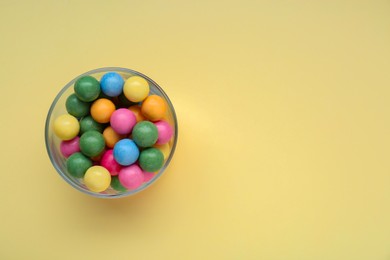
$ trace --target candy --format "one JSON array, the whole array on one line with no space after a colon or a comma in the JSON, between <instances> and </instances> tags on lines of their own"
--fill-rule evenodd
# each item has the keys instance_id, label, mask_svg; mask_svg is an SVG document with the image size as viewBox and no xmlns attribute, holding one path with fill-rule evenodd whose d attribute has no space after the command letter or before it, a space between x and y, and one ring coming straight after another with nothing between
<instances>
[{"instance_id":1,"label":"candy","mask_svg":"<svg viewBox=\"0 0 390 260\"><path fill-rule=\"evenodd\" d=\"M121 192L126 192L127 190L120 182L118 176L112 176L111 179L111 187L115 190Z\"/></svg>"},{"instance_id":2,"label":"candy","mask_svg":"<svg viewBox=\"0 0 390 260\"><path fill-rule=\"evenodd\" d=\"M83 178L83 184L92 192L104 192L111 186L113 190L107 191L111 194L114 190L116 194L137 189L154 179L156 175L163 166L171 152L170 142L174 134L174 130L170 122L167 112L167 104L163 97L153 94L149 95L150 89L149 82L140 76L133 76L124 81L121 75L115 72L108 72L101 78L100 82L90 76L84 76L79 78L74 85L75 94L69 95L64 106L69 114L60 116L53 122L53 131L61 141L59 149L61 153L66 159L65 163L69 175L76 178Z\"/></svg>"},{"instance_id":3,"label":"candy","mask_svg":"<svg viewBox=\"0 0 390 260\"><path fill-rule=\"evenodd\" d=\"M94 192L100 192L104 191L110 186L111 180L111 176L108 170L101 166L91 166L86 172L84 176L84 183L87 187L90 190Z\"/></svg>"},{"instance_id":4,"label":"candy","mask_svg":"<svg viewBox=\"0 0 390 260\"><path fill-rule=\"evenodd\" d=\"M100 123L106 123L110 122L110 118L112 114L115 110L115 105L111 100L103 98L96 100L92 105L90 110L92 118L97 122Z\"/></svg>"},{"instance_id":5,"label":"candy","mask_svg":"<svg viewBox=\"0 0 390 260\"><path fill-rule=\"evenodd\" d=\"M157 95L149 95L143 102L141 106L141 110L143 115L147 118L152 121L157 121L163 118L165 115L167 109L165 101L159 96Z\"/></svg>"},{"instance_id":6,"label":"candy","mask_svg":"<svg viewBox=\"0 0 390 260\"><path fill-rule=\"evenodd\" d=\"M106 146L110 148L113 148L118 141L125 138L126 137L125 135L121 135L114 131L112 127L110 126L107 126L103 132L103 136L105 140Z\"/></svg>"},{"instance_id":7,"label":"candy","mask_svg":"<svg viewBox=\"0 0 390 260\"><path fill-rule=\"evenodd\" d=\"M139 105L132 105L134 106L130 106L128 109L132 111L134 114L136 118L136 121L139 122L145 120L145 117L142 115L141 108Z\"/></svg>"},{"instance_id":8,"label":"candy","mask_svg":"<svg viewBox=\"0 0 390 260\"><path fill-rule=\"evenodd\" d=\"M104 149L105 145L105 143L104 138L102 134L96 131L92 130L93 131L88 131L83 134L80 138L80 149L82 153L90 157L94 157L100 155Z\"/></svg>"},{"instance_id":9,"label":"candy","mask_svg":"<svg viewBox=\"0 0 390 260\"><path fill-rule=\"evenodd\" d=\"M126 166L130 165L136 162L139 156L139 150L137 146L133 140L127 139L122 139L115 144L113 151L115 160L121 165Z\"/></svg>"},{"instance_id":10,"label":"candy","mask_svg":"<svg viewBox=\"0 0 390 260\"><path fill-rule=\"evenodd\" d=\"M87 170L92 166L92 161L80 152L76 152L69 157L66 162L67 169L70 175L77 178L82 178Z\"/></svg>"},{"instance_id":11,"label":"candy","mask_svg":"<svg viewBox=\"0 0 390 260\"><path fill-rule=\"evenodd\" d=\"M172 138L173 134L173 130L169 123L168 123L165 121L162 120L154 123L157 128L158 132L158 138L156 144L161 145L167 143Z\"/></svg>"},{"instance_id":12,"label":"candy","mask_svg":"<svg viewBox=\"0 0 390 260\"><path fill-rule=\"evenodd\" d=\"M113 113L110 119L111 128L115 129L113 130L119 134L129 134L132 130L134 126L136 123L136 118L133 112L128 109L124 108L120 108Z\"/></svg>"},{"instance_id":13,"label":"candy","mask_svg":"<svg viewBox=\"0 0 390 260\"><path fill-rule=\"evenodd\" d=\"M122 92L124 81L123 79L118 73L114 72L108 72L101 78L100 83L101 88L102 92L108 96L113 97L119 96Z\"/></svg>"},{"instance_id":14,"label":"candy","mask_svg":"<svg viewBox=\"0 0 390 260\"><path fill-rule=\"evenodd\" d=\"M140 167L145 171L148 172L154 172L160 169L162 166L164 162L164 157L161 151L155 148L147 148L140 153L139 160Z\"/></svg>"},{"instance_id":15,"label":"candy","mask_svg":"<svg viewBox=\"0 0 390 260\"><path fill-rule=\"evenodd\" d=\"M65 104L67 112L72 115L78 118L80 118L89 114L90 107L90 103L84 102L79 99L76 95L77 94L71 94L67 99Z\"/></svg>"},{"instance_id":16,"label":"candy","mask_svg":"<svg viewBox=\"0 0 390 260\"><path fill-rule=\"evenodd\" d=\"M103 155L100 162L101 166L105 167L110 173L113 176L118 175L118 174L122 167L121 166L121 165L116 162L114 158L113 151L112 149L108 150L103 154Z\"/></svg>"},{"instance_id":17,"label":"candy","mask_svg":"<svg viewBox=\"0 0 390 260\"><path fill-rule=\"evenodd\" d=\"M158 137L158 133L157 128L154 124L148 121L143 121L136 124L132 132L132 137L135 143L140 147L149 147L153 146L156 142Z\"/></svg>"},{"instance_id":18,"label":"candy","mask_svg":"<svg viewBox=\"0 0 390 260\"><path fill-rule=\"evenodd\" d=\"M79 132L80 128L79 122L78 121L75 117L68 114L66 114L59 116L54 122L53 127L54 133L62 140L70 140L77 136Z\"/></svg>"},{"instance_id":19,"label":"candy","mask_svg":"<svg viewBox=\"0 0 390 260\"><path fill-rule=\"evenodd\" d=\"M85 102L89 102L93 101L99 96L100 92L100 84L94 77L90 76L83 76L77 80L74 86L74 89L75 93L80 100Z\"/></svg>"},{"instance_id":20,"label":"candy","mask_svg":"<svg viewBox=\"0 0 390 260\"><path fill-rule=\"evenodd\" d=\"M75 153L80 151L79 142L79 138L77 135L76 137L70 140L66 141L62 141L60 144L60 150L63 156L67 158L71 155Z\"/></svg>"},{"instance_id":21,"label":"candy","mask_svg":"<svg viewBox=\"0 0 390 260\"><path fill-rule=\"evenodd\" d=\"M139 187L143 184L144 180L144 176L142 171L138 165L135 164L130 166L122 168L122 169L119 173L118 178L123 187L124 187L131 190L135 189Z\"/></svg>"},{"instance_id":22,"label":"candy","mask_svg":"<svg viewBox=\"0 0 390 260\"><path fill-rule=\"evenodd\" d=\"M123 89L123 91L128 100L132 101L133 102L140 102L142 101L148 96L149 92L149 83L143 78L139 76L133 76L129 78L128 78L125 83Z\"/></svg>"},{"instance_id":23,"label":"candy","mask_svg":"<svg viewBox=\"0 0 390 260\"><path fill-rule=\"evenodd\" d=\"M85 117L83 117L80 121L80 134L82 134L86 132L91 130L95 130L101 133L104 129L104 125L97 122L89 115Z\"/></svg>"}]
</instances>

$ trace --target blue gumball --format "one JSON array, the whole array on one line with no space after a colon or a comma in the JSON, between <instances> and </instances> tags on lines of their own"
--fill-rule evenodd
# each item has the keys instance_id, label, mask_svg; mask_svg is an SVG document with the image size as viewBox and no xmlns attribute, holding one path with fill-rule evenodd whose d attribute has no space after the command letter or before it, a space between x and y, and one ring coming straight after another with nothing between
<instances>
[{"instance_id":1,"label":"blue gumball","mask_svg":"<svg viewBox=\"0 0 390 260\"><path fill-rule=\"evenodd\" d=\"M118 73L114 72L109 72L105 74L104 74L100 81L100 84L102 92L106 95L110 97L114 97L118 96L122 93L123 89L124 81L123 79Z\"/></svg>"},{"instance_id":2,"label":"blue gumball","mask_svg":"<svg viewBox=\"0 0 390 260\"><path fill-rule=\"evenodd\" d=\"M114 158L119 164L123 166L127 166L132 164L136 162L139 156L139 150L137 146L133 140L129 139L122 139L115 144L113 151Z\"/></svg>"}]
</instances>

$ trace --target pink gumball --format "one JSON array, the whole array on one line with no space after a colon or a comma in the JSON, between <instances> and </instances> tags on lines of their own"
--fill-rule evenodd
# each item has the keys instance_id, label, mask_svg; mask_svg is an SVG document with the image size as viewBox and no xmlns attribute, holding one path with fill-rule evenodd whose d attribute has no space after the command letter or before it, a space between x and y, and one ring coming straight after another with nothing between
<instances>
[{"instance_id":1,"label":"pink gumball","mask_svg":"<svg viewBox=\"0 0 390 260\"><path fill-rule=\"evenodd\" d=\"M120 108L113 112L110 118L110 123L113 130L119 134L130 134L135 124L137 123L136 118L134 114L131 110L124 108Z\"/></svg>"},{"instance_id":2,"label":"pink gumball","mask_svg":"<svg viewBox=\"0 0 390 260\"><path fill-rule=\"evenodd\" d=\"M173 130L169 123L167 123L167 122L162 120L155 123L154 123L157 128L158 132L158 138L156 144L161 145L166 143L169 142L172 137L173 133Z\"/></svg>"},{"instance_id":3,"label":"pink gumball","mask_svg":"<svg viewBox=\"0 0 390 260\"><path fill-rule=\"evenodd\" d=\"M121 166L121 165L116 162L114 158L113 151L112 149L108 150L103 154L103 155L99 164L108 170L112 176L114 176L118 175L122 167Z\"/></svg>"},{"instance_id":4,"label":"pink gumball","mask_svg":"<svg viewBox=\"0 0 390 260\"><path fill-rule=\"evenodd\" d=\"M142 185L144 181L144 177L143 173L141 169L138 165L134 164L133 165L125 167L122 168L119 173L118 177L121 184L126 188L130 190L136 189Z\"/></svg>"},{"instance_id":5,"label":"pink gumball","mask_svg":"<svg viewBox=\"0 0 390 260\"><path fill-rule=\"evenodd\" d=\"M146 182L150 182L148 181L152 180L155 175L155 173L151 172L149 172L143 171L143 174L144 180L142 181Z\"/></svg>"},{"instance_id":6,"label":"pink gumball","mask_svg":"<svg viewBox=\"0 0 390 260\"><path fill-rule=\"evenodd\" d=\"M60 150L64 157L68 158L72 154L80 151L79 143L79 139L80 139L77 135L76 137L70 140L66 141L62 141L60 145Z\"/></svg>"}]
</instances>

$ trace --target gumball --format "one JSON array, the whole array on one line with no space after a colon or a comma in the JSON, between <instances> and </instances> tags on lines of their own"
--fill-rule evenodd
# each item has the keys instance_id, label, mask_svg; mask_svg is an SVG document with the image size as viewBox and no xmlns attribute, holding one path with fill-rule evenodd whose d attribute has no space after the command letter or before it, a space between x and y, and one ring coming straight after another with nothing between
<instances>
[{"instance_id":1,"label":"gumball","mask_svg":"<svg viewBox=\"0 0 390 260\"><path fill-rule=\"evenodd\" d=\"M159 121L154 123L157 128L158 132L158 138L156 144L157 144L161 145L166 143L169 142L172 137L173 133L173 130L169 123L165 122L167 121Z\"/></svg>"},{"instance_id":2,"label":"gumball","mask_svg":"<svg viewBox=\"0 0 390 260\"><path fill-rule=\"evenodd\" d=\"M118 176L112 176L111 179L111 186L114 190L122 192L126 192L127 190L120 182Z\"/></svg>"},{"instance_id":3,"label":"gumball","mask_svg":"<svg viewBox=\"0 0 390 260\"><path fill-rule=\"evenodd\" d=\"M106 146L110 148L113 148L116 143L120 140L125 138L127 136L125 135L121 135L114 131L112 127L110 126L107 126L103 132L103 136L105 140Z\"/></svg>"},{"instance_id":4,"label":"gumball","mask_svg":"<svg viewBox=\"0 0 390 260\"><path fill-rule=\"evenodd\" d=\"M84 183L87 187L90 190L94 192L100 192L104 191L110 186L111 180L111 176L107 169L101 166L91 166L86 172L84 176Z\"/></svg>"},{"instance_id":5,"label":"gumball","mask_svg":"<svg viewBox=\"0 0 390 260\"><path fill-rule=\"evenodd\" d=\"M105 74L104 74L100 81L100 84L102 92L108 96L113 97L119 96L122 93L124 82L123 78L117 73L115 72L109 72Z\"/></svg>"},{"instance_id":6,"label":"gumball","mask_svg":"<svg viewBox=\"0 0 390 260\"><path fill-rule=\"evenodd\" d=\"M141 110L143 115L148 119L152 121L157 121L163 118L164 117L167 110L167 107L165 102L162 97L161 97L157 95L149 95L143 102L141 106Z\"/></svg>"},{"instance_id":7,"label":"gumball","mask_svg":"<svg viewBox=\"0 0 390 260\"><path fill-rule=\"evenodd\" d=\"M148 172L154 172L160 169L163 165L164 161L164 157L161 151L155 148L147 148L140 153L139 160L140 167L145 171Z\"/></svg>"},{"instance_id":8,"label":"gumball","mask_svg":"<svg viewBox=\"0 0 390 260\"><path fill-rule=\"evenodd\" d=\"M71 155L75 153L80 151L79 143L79 139L80 139L77 135L76 137L70 140L66 141L62 141L60 144L60 150L63 156L67 158Z\"/></svg>"},{"instance_id":9,"label":"gumball","mask_svg":"<svg viewBox=\"0 0 390 260\"><path fill-rule=\"evenodd\" d=\"M64 114L55 119L53 126L54 133L62 140L70 140L77 136L79 132L80 128L80 126L78 120L73 116L68 114Z\"/></svg>"},{"instance_id":10,"label":"gumball","mask_svg":"<svg viewBox=\"0 0 390 260\"><path fill-rule=\"evenodd\" d=\"M119 134L129 134L132 130L134 126L136 123L136 118L133 112L128 109L124 108L120 108L112 113L110 120L111 127Z\"/></svg>"},{"instance_id":11,"label":"gumball","mask_svg":"<svg viewBox=\"0 0 390 260\"><path fill-rule=\"evenodd\" d=\"M101 166L105 167L110 173L113 176L118 175L118 174L122 167L121 166L121 165L116 162L114 158L113 151L112 149L108 150L103 154L103 155L100 162Z\"/></svg>"},{"instance_id":12,"label":"gumball","mask_svg":"<svg viewBox=\"0 0 390 260\"><path fill-rule=\"evenodd\" d=\"M94 77L90 76L83 76L77 80L74 86L74 89L75 93L80 100L86 102L90 102L96 100L100 93L100 83Z\"/></svg>"},{"instance_id":13,"label":"gumball","mask_svg":"<svg viewBox=\"0 0 390 260\"><path fill-rule=\"evenodd\" d=\"M158 149L163 153L164 159L165 160L167 159L169 155L171 150L170 147L169 143L166 143L162 145L155 144L153 147Z\"/></svg>"},{"instance_id":14,"label":"gumball","mask_svg":"<svg viewBox=\"0 0 390 260\"><path fill-rule=\"evenodd\" d=\"M137 146L133 140L127 139L122 139L115 144L113 151L115 160L121 165L126 166L130 165L136 162L139 156L139 150Z\"/></svg>"},{"instance_id":15,"label":"gumball","mask_svg":"<svg viewBox=\"0 0 390 260\"><path fill-rule=\"evenodd\" d=\"M120 172L119 173L118 178L121 184L126 188L131 190L135 189L139 187L143 184L144 178L141 168L137 165L136 164L122 168Z\"/></svg>"},{"instance_id":16,"label":"gumball","mask_svg":"<svg viewBox=\"0 0 390 260\"><path fill-rule=\"evenodd\" d=\"M103 151L105 147L105 143L104 138L102 134L96 131L92 130L93 131L88 131L83 134L80 138L80 148L81 152L87 156L92 157L98 156Z\"/></svg>"},{"instance_id":17,"label":"gumball","mask_svg":"<svg viewBox=\"0 0 390 260\"><path fill-rule=\"evenodd\" d=\"M144 182L148 182L154 178L155 174L154 172L149 172L143 171Z\"/></svg>"},{"instance_id":18,"label":"gumball","mask_svg":"<svg viewBox=\"0 0 390 260\"><path fill-rule=\"evenodd\" d=\"M133 102L140 102L142 101L148 96L149 92L149 83L143 78L139 76L133 76L129 78L128 78L125 83L123 88L123 92L127 98L129 100Z\"/></svg>"},{"instance_id":19,"label":"gumball","mask_svg":"<svg viewBox=\"0 0 390 260\"><path fill-rule=\"evenodd\" d=\"M66 166L68 171L71 176L78 178L82 178L87 170L92 166L92 161L87 157L81 153L80 152L76 152L69 157L66 162Z\"/></svg>"},{"instance_id":20,"label":"gumball","mask_svg":"<svg viewBox=\"0 0 390 260\"><path fill-rule=\"evenodd\" d=\"M90 108L90 103L84 102L79 99L76 95L77 94L71 94L67 99L65 104L67 112L72 115L76 117L76 118L80 118L89 114Z\"/></svg>"},{"instance_id":21,"label":"gumball","mask_svg":"<svg viewBox=\"0 0 390 260\"><path fill-rule=\"evenodd\" d=\"M87 117L83 117L80 121L80 133L82 134L88 131L93 130L97 131L101 133L104 129L104 125L97 122L90 116L85 116Z\"/></svg>"},{"instance_id":22,"label":"gumball","mask_svg":"<svg viewBox=\"0 0 390 260\"><path fill-rule=\"evenodd\" d=\"M103 98L96 100L92 105L90 110L91 114L91 115L96 122L101 123L106 123L110 122L110 118L112 114L115 110L116 108L114 103L110 100L108 99Z\"/></svg>"},{"instance_id":23,"label":"gumball","mask_svg":"<svg viewBox=\"0 0 390 260\"><path fill-rule=\"evenodd\" d=\"M137 123L134 128L132 132L132 137L135 143L140 147L149 147L153 146L156 142L158 137L158 132L157 128L154 124L149 121L142 121L138 123Z\"/></svg>"},{"instance_id":24,"label":"gumball","mask_svg":"<svg viewBox=\"0 0 390 260\"><path fill-rule=\"evenodd\" d=\"M139 105L132 105L134 106L130 106L128 109L132 111L134 114L136 118L137 123L138 122L146 120L144 119L146 118L142 115L141 108Z\"/></svg>"}]
</instances>

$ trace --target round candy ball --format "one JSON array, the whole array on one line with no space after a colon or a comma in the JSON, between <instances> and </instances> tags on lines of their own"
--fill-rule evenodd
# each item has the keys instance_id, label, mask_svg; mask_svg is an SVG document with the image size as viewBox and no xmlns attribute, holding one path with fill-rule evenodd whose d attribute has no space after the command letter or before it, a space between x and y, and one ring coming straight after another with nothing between
<instances>
[{"instance_id":1,"label":"round candy ball","mask_svg":"<svg viewBox=\"0 0 390 260\"><path fill-rule=\"evenodd\" d=\"M54 133L62 140L70 140L77 136L79 132L80 128L80 126L78 120L73 116L68 114L64 114L55 119L53 126Z\"/></svg>"},{"instance_id":2,"label":"round candy ball","mask_svg":"<svg viewBox=\"0 0 390 260\"><path fill-rule=\"evenodd\" d=\"M149 147L153 146L156 142L158 138L158 132L157 128L154 124L149 121L142 121L138 123L137 123L134 128L132 132L132 137L135 143L140 147Z\"/></svg>"},{"instance_id":3,"label":"round candy ball","mask_svg":"<svg viewBox=\"0 0 390 260\"><path fill-rule=\"evenodd\" d=\"M112 114L115 110L116 109L115 105L111 100L103 98L96 100L92 105L90 110L91 114L91 115L96 122L101 123L106 123L110 122L110 118Z\"/></svg>"},{"instance_id":4,"label":"round candy ball","mask_svg":"<svg viewBox=\"0 0 390 260\"><path fill-rule=\"evenodd\" d=\"M132 105L134 106L130 106L128 109L132 111L134 114L136 118L136 120L137 122L144 121L146 118L142 115L141 108L139 105Z\"/></svg>"},{"instance_id":5,"label":"round candy ball","mask_svg":"<svg viewBox=\"0 0 390 260\"><path fill-rule=\"evenodd\" d=\"M161 151L155 148L148 148L144 150L140 154L139 158L139 162L140 166L144 171L149 172L154 172L160 169L163 165L164 161L164 157Z\"/></svg>"},{"instance_id":6,"label":"round candy ball","mask_svg":"<svg viewBox=\"0 0 390 260\"><path fill-rule=\"evenodd\" d=\"M149 83L143 78L139 76L133 76L129 78L128 78L125 83L123 88L123 92L127 98L129 100L133 102L140 102L142 101L148 96L150 88L149 87Z\"/></svg>"},{"instance_id":7,"label":"round candy ball","mask_svg":"<svg viewBox=\"0 0 390 260\"><path fill-rule=\"evenodd\" d=\"M67 98L65 106L68 113L78 118L80 118L89 114L90 108L90 103L89 103L82 101L73 93Z\"/></svg>"},{"instance_id":8,"label":"round candy ball","mask_svg":"<svg viewBox=\"0 0 390 260\"><path fill-rule=\"evenodd\" d=\"M120 182L118 176L112 176L111 179L111 187L115 190L121 192L126 192L127 190Z\"/></svg>"},{"instance_id":9,"label":"round candy ball","mask_svg":"<svg viewBox=\"0 0 390 260\"><path fill-rule=\"evenodd\" d=\"M161 97L157 95L151 95L146 98L142 104L141 109L143 115L147 118L152 121L157 121L163 118L164 117L167 110L167 107L165 102L162 97Z\"/></svg>"},{"instance_id":10,"label":"round candy ball","mask_svg":"<svg viewBox=\"0 0 390 260\"><path fill-rule=\"evenodd\" d=\"M62 141L60 144L60 150L63 156L67 158L71 155L75 153L80 151L79 143L79 139L80 139L77 135L76 137L70 140L66 141Z\"/></svg>"},{"instance_id":11,"label":"round candy ball","mask_svg":"<svg viewBox=\"0 0 390 260\"><path fill-rule=\"evenodd\" d=\"M80 78L75 82L74 89L75 93L80 100L85 102L89 102L93 101L98 98L98 97L100 93L100 84L94 77L90 76L84 76Z\"/></svg>"},{"instance_id":12,"label":"round candy ball","mask_svg":"<svg viewBox=\"0 0 390 260\"><path fill-rule=\"evenodd\" d=\"M82 134L88 131L94 130L100 132L100 133L103 132L105 126L97 122L89 115L90 116L83 117L80 121L80 133Z\"/></svg>"},{"instance_id":13,"label":"round candy ball","mask_svg":"<svg viewBox=\"0 0 390 260\"><path fill-rule=\"evenodd\" d=\"M112 148L113 148L118 141L125 138L126 137L125 135L121 135L114 131L114 129L110 126L107 126L103 132L103 136L105 140L106 144L107 147Z\"/></svg>"},{"instance_id":14,"label":"round candy ball","mask_svg":"<svg viewBox=\"0 0 390 260\"><path fill-rule=\"evenodd\" d=\"M143 173L141 169L138 165L135 164L130 166L122 168L122 169L119 173L118 177L121 184L126 188L131 190L135 189L139 187L143 184L144 180L144 178Z\"/></svg>"},{"instance_id":15,"label":"round candy ball","mask_svg":"<svg viewBox=\"0 0 390 260\"><path fill-rule=\"evenodd\" d=\"M100 83L101 89L103 93L110 97L114 97L118 96L122 93L124 82L123 78L118 73L114 72L109 72L105 74L104 74L100 81Z\"/></svg>"},{"instance_id":16,"label":"round candy ball","mask_svg":"<svg viewBox=\"0 0 390 260\"><path fill-rule=\"evenodd\" d=\"M133 112L128 109L124 108L121 108L112 113L110 120L111 127L119 134L130 134L133 128L136 123L136 118Z\"/></svg>"},{"instance_id":17,"label":"round candy ball","mask_svg":"<svg viewBox=\"0 0 390 260\"><path fill-rule=\"evenodd\" d=\"M139 156L139 150L137 146L133 140L127 139L122 139L115 144L113 151L115 160L121 165L126 166L130 165L136 162Z\"/></svg>"},{"instance_id":18,"label":"round candy ball","mask_svg":"<svg viewBox=\"0 0 390 260\"><path fill-rule=\"evenodd\" d=\"M66 162L66 166L68 171L71 176L78 178L82 178L86 172L92 165L92 161L87 157L81 153L80 152L76 152L69 157Z\"/></svg>"},{"instance_id":19,"label":"round candy ball","mask_svg":"<svg viewBox=\"0 0 390 260\"><path fill-rule=\"evenodd\" d=\"M104 138L102 134L96 131L86 131L80 138L80 149L82 153L90 157L94 157L100 155L104 149L105 147L105 142Z\"/></svg>"},{"instance_id":20,"label":"round candy ball","mask_svg":"<svg viewBox=\"0 0 390 260\"><path fill-rule=\"evenodd\" d=\"M171 126L168 122L162 120L155 123L156 128L157 126L158 134L158 138L156 144L157 144L161 145L166 143L169 142L173 135L173 130Z\"/></svg>"},{"instance_id":21,"label":"round candy ball","mask_svg":"<svg viewBox=\"0 0 390 260\"><path fill-rule=\"evenodd\" d=\"M100 162L101 166L105 167L110 173L113 176L119 175L118 174L122 167L121 166L121 165L116 162L114 158L113 151L112 149L108 150L107 150L103 155Z\"/></svg>"},{"instance_id":22,"label":"round candy ball","mask_svg":"<svg viewBox=\"0 0 390 260\"><path fill-rule=\"evenodd\" d=\"M108 170L101 166L91 166L86 172L84 176L84 182L88 189L94 192L100 192L104 191L110 186L111 180L111 176Z\"/></svg>"}]
</instances>

